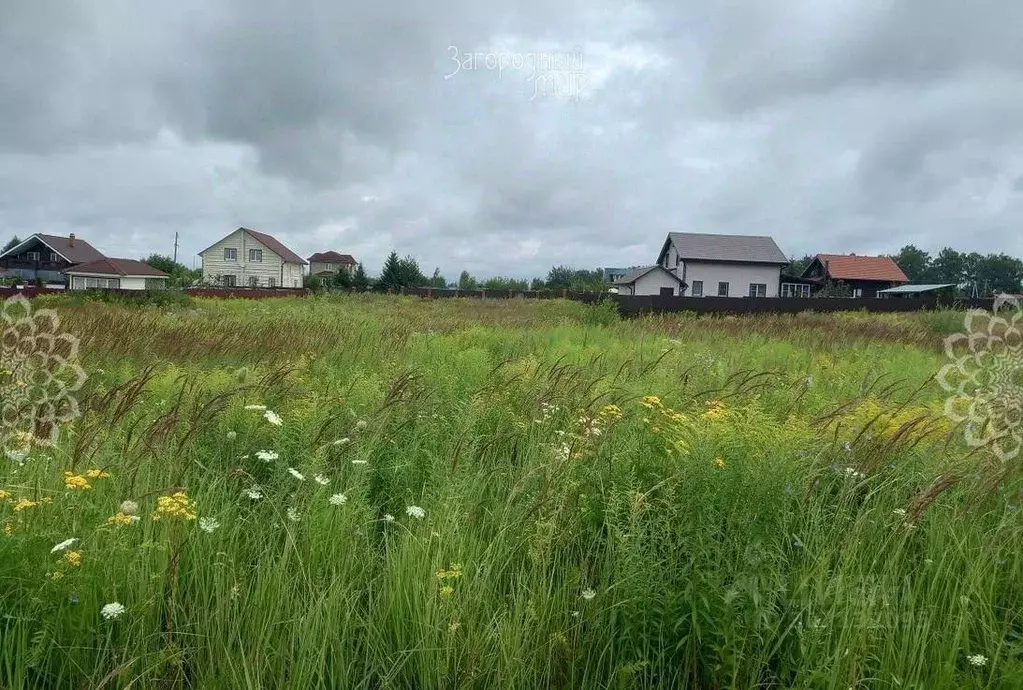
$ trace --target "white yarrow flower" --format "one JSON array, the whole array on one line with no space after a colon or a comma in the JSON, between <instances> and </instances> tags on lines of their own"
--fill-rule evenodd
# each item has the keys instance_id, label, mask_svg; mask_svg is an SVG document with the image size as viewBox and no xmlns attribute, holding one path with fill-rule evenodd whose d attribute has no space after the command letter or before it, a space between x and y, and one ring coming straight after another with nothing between
<instances>
[{"instance_id":1,"label":"white yarrow flower","mask_svg":"<svg viewBox=\"0 0 1023 690\"><path fill-rule=\"evenodd\" d=\"M57 544L51 549L51 553L56 553L56 552L65 550L80 540L77 538L69 538Z\"/></svg>"},{"instance_id":2,"label":"white yarrow flower","mask_svg":"<svg viewBox=\"0 0 1023 690\"><path fill-rule=\"evenodd\" d=\"M288 519L294 522L299 522L301 519L301 514L297 509L293 507L289 507L286 512Z\"/></svg>"},{"instance_id":3,"label":"white yarrow flower","mask_svg":"<svg viewBox=\"0 0 1023 690\"><path fill-rule=\"evenodd\" d=\"M101 609L101 614L104 619L115 619L117 618L126 612L126 607L116 601L105 605Z\"/></svg>"},{"instance_id":4,"label":"white yarrow flower","mask_svg":"<svg viewBox=\"0 0 1023 690\"><path fill-rule=\"evenodd\" d=\"M267 409L266 405L255 404L245 405L245 410L256 410L263 411Z\"/></svg>"},{"instance_id":5,"label":"white yarrow flower","mask_svg":"<svg viewBox=\"0 0 1023 690\"><path fill-rule=\"evenodd\" d=\"M226 438L231 441L235 440L237 437L237 432L233 431L228 431L226 435Z\"/></svg>"},{"instance_id":6,"label":"white yarrow flower","mask_svg":"<svg viewBox=\"0 0 1023 690\"><path fill-rule=\"evenodd\" d=\"M271 424L277 426L281 426L283 422L282 418L278 414L271 410L266 410L263 415L266 420Z\"/></svg>"},{"instance_id":7,"label":"white yarrow flower","mask_svg":"<svg viewBox=\"0 0 1023 690\"><path fill-rule=\"evenodd\" d=\"M295 478L300 481L305 481L305 476L297 470L289 467L288 472Z\"/></svg>"},{"instance_id":8,"label":"white yarrow flower","mask_svg":"<svg viewBox=\"0 0 1023 690\"><path fill-rule=\"evenodd\" d=\"M581 596L584 600L589 601L596 597L596 593L593 589L589 589L589 588L582 591Z\"/></svg>"},{"instance_id":9,"label":"white yarrow flower","mask_svg":"<svg viewBox=\"0 0 1023 690\"><path fill-rule=\"evenodd\" d=\"M255 485L247 489L244 492L247 497L253 500L260 500L263 496L262 489L259 485Z\"/></svg>"},{"instance_id":10,"label":"white yarrow flower","mask_svg":"<svg viewBox=\"0 0 1023 690\"><path fill-rule=\"evenodd\" d=\"M338 439L332 442L332 445L337 446L341 446L346 444L350 442L349 438L345 437L345 438Z\"/></svg>"},{"instance_id":11,"label":"white yarrow flower","mask_svg":"<svg viewBox=\"0 0 1023 690\"><path fill-rule=\"evenodd\" d=\"M386 522L393 522L395 521L395 517L391 514L385 514L382 519Z\"/></svg>"},{"instance_id":12,"label":"white yarrow flower","mask_svg":"<svg viewBox=\"0 0 1023 690\"><path fill-rule=\"evenodd\" d=\"M413 505L407 507L406 510L407 515L416 519L422 519L426 516L426 511L421 507Z\"/></svg>"},{"instance_id":13,"label":"white yarrow flower","mask_svg":"<svg viewBox=\"0 0 1023 690\"><path fill-rule=\"evenodd\" d=\"M208 533L212 533L220 527L220 523L216 519L208 517L199 518L199 526L201 530Z\"/></svg>"},{"instance_id":14,"label":"white yarrow flower","mask_svg":"<svg viewBox=\"0 0 1023 690\"><path fill-rule=\"evenodd\" d=\"M255 453L256 457L260 460L267 462L279 459L279 455L276 451L260 450Z\"/></svg>"},{"instance_id":15,"label":"white yarrow flower","mask_svg":"<svg viewBox=\"0 0 1023 690\"><path fill-rule=\"evenodd\" d=\"M329 499L329 504L336 506L340 506L345 504L347 500L346 494L342 493L338 493L332 495Z\"/></svg>"},{"instance_id":16,"label":"white yarrow flower","mask_svg":"<svg viewBox=\"0 0 1023 690\"><path fill-rule=\"evenodd\" d=\"M972 665L977 667L981 667L986 665L988 661L987 657L979 654L971 655L967 657L968 662Z\"/></svg>"},{"instance_id":17,"label":"white yarrow flower","mask_svg":"<svg viewBox=\"0 0 1023 690\"><path fill-rule=\"evenodd\" d=\"M899 516L906 516L907 512L906 509L900 509L902 508L893 510L893 514Z\"/></svg>"},{"instance_id":18,"label":"white yarrow flower","mask_svg":"<svg viewBox=\"0 0 1023 690\"><path fill-rule=\"evenodd\" d=\"M129 515L134 515L138 512L139 508L138 504L134 501L129 500L125 500L120 504L119 508L119 512Z\"/></svg>"},{"instance_id":19,"label":"white yarrow flower","mask_svg":"<svg viewBox=\"0 0 1023 690\"><path fill-rule=\"evenodd\" d=\"M317 474L314 476L314 480L317 484L324 485L324 486L329 484L331 480L323 474Z\"/></svg>"},{"instance_id":20,"label":"white yarrow flower","mask_svg":"<svg viewBox=\"0 0 1023 690\"><path fill-rule=\"evenodd\" d=\"M359 420L356 425L356 429L359 430L364 430L368 426L367 422L363 420Z\"/></svg>"}]
</instances>

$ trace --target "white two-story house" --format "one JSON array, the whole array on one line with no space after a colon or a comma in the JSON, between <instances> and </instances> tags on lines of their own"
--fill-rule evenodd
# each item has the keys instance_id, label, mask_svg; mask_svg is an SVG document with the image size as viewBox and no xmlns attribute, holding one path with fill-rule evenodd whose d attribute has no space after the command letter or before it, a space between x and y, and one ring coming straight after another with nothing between
<instances>
[{"instance_id":1,"label":"white two-story house","mask_svg":"<svg viewBox=\"0 0 1023 690\"><path fill-rule=\"evenodd\" d=\"M778 297L782 267L790 263L772 238L764 236L725 235L671 232L667 237L656 262L666 269L675 273L680 280L688 286L688 297Z\"/></svg>"},{"instance_id":2,"label":"white two-story house","mask_svg":"<svg viewBox=\"0 0 1023 690\"><path fill-rule=\"evenodd\" d=\"M270 235L241 227L201 252L203 281L223 287L299 288L303 286L304 268L307 262Z\"/></svg>"}]
</instances>

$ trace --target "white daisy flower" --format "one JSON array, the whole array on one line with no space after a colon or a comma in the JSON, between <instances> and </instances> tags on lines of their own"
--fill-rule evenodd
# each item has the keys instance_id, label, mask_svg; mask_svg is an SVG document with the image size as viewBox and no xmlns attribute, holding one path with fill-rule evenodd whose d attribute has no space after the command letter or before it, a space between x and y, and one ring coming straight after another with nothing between
<instances>
[{"instance_id":1,"label":"white daisy flower","mask_svg":"<svg viewBox=\"0 0 1023 690\"><path fill-rule=\"evenodd\" d=\"M407 515L416 519L422 519L426 516L426 511L421 507L413 505L407 507L406 510Z\"/></svg>"},{"instance_id":2,"label":"white daisy flower","mask_svg":"<svg viewBox=\"0 0 1023 690\"><path fill-rule=\"evenodd\" d=\"M69 538L57 544L51 549L51 553L56 553L56 552L65 550L80 540L77 538Z\"/></svg>"},{"instance_id":3,"label":"white daisy flower","mask_svg":"<svg viewBox=\"0 0 1023 690\"><path fill-rule=\"evenodd\" d=\"M263 415L266 420L270 423L276 426L281 426L283 422L282 418L278 414L271 410L266 410Z\"/></svg>"},{"instance_id":4,"label":"white daisy flower","mask_svg":"<svg viewBox=\"0 0 1023 690\"><path fill-rule=\"evenodd\" d=\"M305 476L297 470L289 467L288 472L295 478L300 481L305 481Z\"/></svg>"},{"instance_id":5,"label":"white daisy flower","mask_svg":"<svg viewBox=\"0 0 1023 690\"><path fill-rule=\"evenodd\" d=\"M255 404L246 405L244 409L249 410L254 410L263 411L268 409L265 405Z\"/></svg>"},{"instance_id":6,"label":"white daisy flower","mask_svg":"<svg viewBox=\"0 0 1023 690\"><path fill-rule=\"evenodd\" d=\"M297 509L293 507L289 507L286 512L288 519L294 522L299 522L301 519L301 514Z\"/></svg>"},{"instance_id":7,"label":"white daisy flower","mask_svg":"<svg viewBox=\"0 0 1023 690\"><path fill-rule=\"evenodd\" d=\"M347 500L346 494L342 493L338 493L332 495L329 499L329 504L336 506L340 506L345 504Z\"/></svg>"},{"instance_id":8,"label":"white daisy flower","mask_svg":"<svg viewBox=\"0 0 1023 690\"><path fill-rule=\"evenodd\" d=\"M216 519L208 517L203 517L199 519L199 526L201 530L208 533L212 533L220 527L220 523Z\"/></svg>"},{"instance_id":9,"label":"white daisy flower","mask_svg":"<svg viewBox=\"0 0 1023 690\"><path fill-rule=\"evenodd\" d=\"M105 605L101 609L101 614L104 619L115 619L117 618L126 612L126 607L116 601Z\"/></svg>"},{"instance_id":10,"label":"white daisy flower","mask_svg":"<svg viewBox=\"0 0 1023 690\"><path fill-rule=\"evenodd\" d=\"M134 515L138 512L139 508L138 504L136 502L129 500L125 500L120 504L119 508L119 512L129 515Z\"/></svg>"},{"instance_id":11,"label":"white daisy flower","mask_svg":"<svg viewBox=\"0 0 1023 690\"><path fill-rule=\"evenodd\" d=\"M259 485L254 485L248 489L244 492L247 497L253 500L260 500L263 496L262 489Z\"/></svg>"},{"instance_id":12,"label":"white daisy flower","mask_svg":"<svg viewBox=\"0 0 1023 690\"><path fill-rule=\"evenodd\" d=\"M382 519L386 522L393 522L395 521L395 517L391 514L385 514Z\"/></svg>"},{"instance_id":13,"label":"white daisy flower","mask_svg":"<svg viewBox=\"0 0 1023 690\"><path fill-rule=\"evenodd\" d=\"M979 654L971 655L967 657L968 662L972 665L978 667L985 666L988 662L988 658Z\"/></svg>"},{"instance_id":14,"label":"white daisy flower","mask_svg":"<svg viewBox=\"0 0 1023 690\"><path fill-rule=\"evenodd\" d=\"M314 476L314 480L317 484L324 485L324 486L329 484L331 480L323 474L317 474Z\"/></svg>"},{"instance_id":15,"label":"white daisy flower","mask_svg":"<svg viewBox=\"0 0 1023 690\"><path fill-rule=\"evenodd\" d=\"M260 450L255 453L256 457L260 460L266 462L273 461L279 459L279 455L276 451Z\"/></svg>"},{"instance_id":16,"label":"white daisy flower","mask_svg":"<svg viewBox=\"0 0 1023 690\"><path fill-rule=\"evenodd\" d=\"M368 426L367 422L363 420L359 420L356 425L356 429L359 430L364 430Z\"/></svg>"},{"instance_id":17,"label":"white daisy flower","mask_svg":"<svg viewBox=\"0 0 1023 690\"><path fill-rule=\"evenodd\" d=\"M589 589L589 588L582 591L581 596L584 600L589 601L596 597L596 593L593 589Z\"/></svg>"}]
</instances>

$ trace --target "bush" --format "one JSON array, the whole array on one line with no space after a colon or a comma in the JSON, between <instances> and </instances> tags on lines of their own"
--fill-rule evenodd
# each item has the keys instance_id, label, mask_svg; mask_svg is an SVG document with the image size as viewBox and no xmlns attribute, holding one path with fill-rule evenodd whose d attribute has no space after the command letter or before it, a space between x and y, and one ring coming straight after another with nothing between
<instances>
[{"instance_id":1,"label":"bush","mask_svg":"<svg viewBox=\"0 0 1023 690\"><path fill-rule=\"evenodd\" d=\"M177 289L163 289L132 292L107 290L83 290L69 291L63 294L42 296L37 298L55 306L71 306L97 302L137 306L151 306L166 307L170 306L191 307L194 303L192 298L186 293Z\"/></svg>"}]
</instances>

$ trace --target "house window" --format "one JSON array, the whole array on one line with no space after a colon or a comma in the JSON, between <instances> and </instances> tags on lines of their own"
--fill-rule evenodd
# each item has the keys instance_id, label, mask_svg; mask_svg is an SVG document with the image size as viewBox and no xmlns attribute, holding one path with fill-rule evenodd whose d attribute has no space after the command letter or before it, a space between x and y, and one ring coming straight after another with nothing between
<instances>
[{"instance_id":1,"label":"house window","mask_svg":"<svg viewBox=\"0 0 1023 690\"><path fill-rule=\"evenodd\" d=\"M249 249L249 262L262 262L262 249Z\"/></svg>"},{"instance_id":2,"label":"house window","mask_svg":"<svg viewBox=\"0 0 1023 690\"><path fill-rule=\"evenodd\" d=\"M54 263L58 262L59 258L57 253L53 252L50 252L49 257L49 261L53 263Z\"/></svg>"},{"instance_id":3,"label":"house window","mask_svg":"<svg viewBox=\"0 0 1023 690\"><path fill-rule=\"evenodd\" d=\"M158 290L166 288L166 280L162 278L145 278L145 290Z\"/></svg>"},{"instance_id":4,"label":"house window","mask_svg":"<svg viewBox=\"0 0 1023 690\"><path fill-rule=\"evenodd\" d=\"M37 251L31 251L26 253L27 259L30 261L40 261L40 253Z\"/></svg>"},{"instance_id":5,"label":"house window","mask_svg":"<svg viewBox=\"0 0 1023 690\"><path fill-rule=\"evenodd\" d=\"M237 248L224 248L224 261L237 261Z\"/></svg>"},{"instance_id":6,"label":"house window","mask_svg":"<svg viewBox=\"0 0 1023 690\"><path fill-rule=\"evenodd\" d=\"M761 284L751 283L749 287L749 297L767 297L767 284Z\"/></svg>"},{"instance_id":7,"label":"house window","mask_svg":"<svg viewBox=\"0 0 1023 690\"><path fill-rule=\"evenodd\" d=\"M275 278L272 278L272 277L267 279L267 287L271 288L275 288L276 286L276 282Z\"/></svg>"},{"instance_id":8,"label":"house window","mask_svg":"<svg viewBox=\"0 0 1023 690\"><path fill-rule=\"evenodd\" d=\"M250 288L254 288L258 287L258 277L256 276L249 276L248 280L248 284Z\"/></svg>"},{"instance_id":9,"label":"house window","mask_svg":"<svg viewBox=\"0 0 1023 690\"><path fill-rule=\"evenodd\" d=\"M113 279L90 277L84 279L86 289L118 289L120 286L119 279Z\"/></svg>"},{"instance_id":10,"label":"house window","mask_svg":"<svg viewBox=\"0 0 1023 690\"><path fill-rule=\"evenodd\" d=\"M797 283L783 283L781 287L781 297L789 297L810 298L810 285Z\"/></svg>"},{"instance_id":11,"label":"house window","mask_svg":"<svg viewBox=\"0 0 1023 690\"><path fill-rule=\"evenodd\" d=\"M661 287L659 292L660 296L665 297L670 297L674 296L674 288L670 287Z\"/></svg>"},{"instance_id":12,"label":"house window","mask_svg":"<svg viewBox=\"0 0 1023 690\"><path fill-rule=\"evenodd\" d=\"M326 263L325 266L325 270L330 271L334 270L333 269L333 265L330 263Z\"/></svg>"},{"instance_id":13,"label":"house window","mask_svg":"<svg viewBox=\"0 0 1023 690\"><path fill-rule=\"evenodd\" d=\"M852 294L853 298L862 298L863 296L863 289L861 288L855 288L852 290Z\"/></svg>"},{"instance_id":14,"label":"house window","mask_svg":"<svg viewBox=\"0 0 1023 690\"><path fill-rule=\"evenodd\" d=\"M718 291L717 296L722 297L729 297L729 282L718 282Z\"/></svg>"},{"instance_id":15,"label":"house window","mask_svg":"<svg viewBox=\"0 0 1023 690\"><path fill-rule=\"evenodd\" d=\"M222 282L223 286L232 288L236 286L236 276L231 274L222 276Z\"/></svg>"},{"instance_id":16,"label":"house window","mask_svg":"<svg viewBox=\"0 0 1023 690\"><path fill-rule=\"evenodd\" d=\"M692 282L692 297L703 297L703 281L697 280Z\"/></svg>"}]
</instances>

